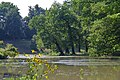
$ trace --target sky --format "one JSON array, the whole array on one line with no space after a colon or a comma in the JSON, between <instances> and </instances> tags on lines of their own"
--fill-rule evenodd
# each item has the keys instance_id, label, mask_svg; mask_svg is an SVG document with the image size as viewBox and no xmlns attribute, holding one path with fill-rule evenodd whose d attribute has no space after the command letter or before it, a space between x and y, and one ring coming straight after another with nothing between
<instances>
[{"instance_id":1,"label":"sky","mask_svg":"<svg viewBox=\"0 0 120 80\"><path fill-rule=\"evenodd\" d=\"M45 9L48 8L49 9L53 2L56 1L62 4L64 0L0 0L0 4L2 2L10 2L14 4L14 5L18 5L17 6L20 10L19 11L21 16L24 17L28 15L28 8L29 10L28 6L35 6L37 4L41 7Z\"/></svg>"}]
</instances>

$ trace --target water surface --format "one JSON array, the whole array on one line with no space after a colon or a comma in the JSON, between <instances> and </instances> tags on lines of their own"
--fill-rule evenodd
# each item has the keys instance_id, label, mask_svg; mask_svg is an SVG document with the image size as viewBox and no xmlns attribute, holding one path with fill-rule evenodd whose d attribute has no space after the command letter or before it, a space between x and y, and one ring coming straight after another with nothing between
<instances>
[{"instance_id":1,"label":"water surface","mask_svg":"<svg viewBox=\"0 0 120 80\"><path fill-rule=\"evenodd\" d=\"M42 58L48 60L49 63L52 64L58 65L58 69L53 73L49 74L49 80L120 80L120 59L118 58L96 58L80 57L51 57L47 58ZM23 72L22 74L26 73L24 71L28 69L25 66L27 63L25 59L18 59L17 62L13 62L13 64L11 66L15 68L11 68L11 74L12 72L15 76L15 74L20 74L18 73L19 71ZM6 74L9 76L5 76L4 72L5 73L10 73L6 64L10 62L12 60L6 59L8 60L0 60L0 65L3 65L0 68L0 77L1 79L7 77L12 75Z\"/></svg>"}]
</instances>

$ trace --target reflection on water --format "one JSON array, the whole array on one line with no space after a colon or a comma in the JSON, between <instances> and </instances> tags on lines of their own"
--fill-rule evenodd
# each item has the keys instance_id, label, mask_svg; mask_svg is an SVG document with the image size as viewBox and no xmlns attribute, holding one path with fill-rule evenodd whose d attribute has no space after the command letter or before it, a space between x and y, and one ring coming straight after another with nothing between
<instances>
[{"instance_id":1,"label":"reflection on water","mask_svg":"<svg viewBox=\"0 0 120 80\"><path fill-rule=\"evenodd\" d=\"M47 59L49 63L57 64L58 66L58 70L57 70L53 73L49 74L49 80L120 80L120 59L115 59L109 58L111 59L107 58L109 59L105 58L103 59L97 58L99 59L95 58L97 59L89 58L73 57L57 57L53 58L44 58ZM18 60L11 65L14 66L12 74L15 74L19 72L17 71L21 71L23 75L27 69L26 67L25 67L27 63L25 59L22 59ZM1 60L0 63L0 65L2 65L0 68L0 78L2 79L4 77L3 74L4 73L10 72L7 69L7 63L11 62L9 61L11 60Z\"/></svg>"},{"instance_id":2,"label":"reflection on water","mask_svg":"<svg viewBox=\"0 0 120 80\"><path fill-rule=\"evenodd\" d=\"M74 57L72 58L60 58L56 60L53 60L55 61L51 63L59 64L58 65L59 69L53 74L48 75L50 76L50 80L120 80L120 60L118 59L99 59L79 58L80 57L74 58Z\"/></svg>"},{"instance_id":3,"label":"reflection on water","mask_svg":"<svg viewBox=\"0 0 120 80\"><path fill-rule=\"evenodd\" d=\"M53 74L50 75L50 80L120 80L120 75L119 77L120 73L120 66L67 66L59 65L59 69ZM55 76L52 76L53 75Z\"/></svg>"},{"instance_id":4,"label":"reflection on water","mask_svg":"<svg viewBox=\"0 0 120 80\"><path fill-rule=\"evenodd\" d=\"M103 59L105 60L101 59L103 60L99 59L83 59L75 60L71 59L73 60L69 60L65 59L67 60L59 60L51 63L62 64L66 65L70 65L73 66L71 65L76 66L80 66L84 65L82 66L95 65L120 65L119 62L115 61L117 62L113 61L112 61L105 59L107 60Z\"/></svg>"}]
</instances>

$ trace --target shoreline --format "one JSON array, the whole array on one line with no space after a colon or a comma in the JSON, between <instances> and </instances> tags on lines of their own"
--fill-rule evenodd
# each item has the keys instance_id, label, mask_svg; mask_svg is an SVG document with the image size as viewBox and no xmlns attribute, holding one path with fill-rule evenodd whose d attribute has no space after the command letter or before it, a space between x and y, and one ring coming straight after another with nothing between
<instances>
[{"instance_id":1,"label":"shoreline","mask_svg":"<svg viewBox=\"0 0 120 80\"><path fill-rule=\"evenodd\" d=\"M29 56L25 56L25 54L20 54L14 58L19 59L24 59L36 57L34 56L36 55L37 58L79 58L84 59L82 58L95 59L120 59L120 56L105 56L97 57L83 56L57 56L43 55L39 56L38 54L27 54ZM12 57L8 57L8 59L10 58Z\"/></svg>"}]
</instances>

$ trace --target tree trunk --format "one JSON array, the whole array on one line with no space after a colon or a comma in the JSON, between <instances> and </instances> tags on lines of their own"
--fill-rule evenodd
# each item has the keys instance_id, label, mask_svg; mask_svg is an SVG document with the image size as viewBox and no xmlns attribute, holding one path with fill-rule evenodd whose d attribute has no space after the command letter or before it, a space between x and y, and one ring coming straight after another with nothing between
<instances>
[{"instance_id":1,"label":"tree trunk","mask_svg":"<svg viewBox=\"0 0 120 80\"><path fill-rule=\"evenodd\" d=\"M86 47L85 51L88 52L88 43L86 39L85 42L85 49Z\"/></svg>"},{"instance_id":2,"label":"tree trunk","mask_svg":"<svg viewBox=\"0 0 120 80\"><path fill-rule=\"evenodd\" d=\"M73 41L71 45L72 47L72 53L74 56L75 53Z\"/></svg>"},{"instance_id":3,"label":"tree trunk","mask_svg":"<svg viewBox=\"0 0 120 80\"><path fill-rule=\"evenodd\" d=\"M79 35L78 46L78 51L81 52L81 48L80 41L80 37Z\"/></svg>"},{"instance_id":4,"label":"tree trunk","mask_svg":"<svg viewBox=\"0 0 120 80\"><path fill-rule=\"evenodd\" d=\"M85 36L86 34L85 43L85 51L88 52L88 43L87 39L88 35L87 36L87 31L85 29Z\"/></svg>"},{"instance_id":5,"label":"tree trunk","mask_svg":"<svg viewBox=\"0 0 120 80\"><path fill-rule=\"evenodd\" d=\"M81 33L78 32L78 40L79 38L78 43L78 51L81 52L80 48L81 50ZM81 21L78 21L79 31L82 32ZM77 14L80 15L80 13Z\"/></svg>"},{"instance_id":6,"label":"tree trunk","mask_svg":"<svg viewBox=\"0 0 120 80\"><path fill-rule=\"evenodd\" d=\"M64 56L63 50L62 49L56 40L55 43L60 53L60 56Z\"/></svg>"},{"instance_id":7,"label":"tree trunk","mask_svg":"<svg viewBox=\"0 0 120 80\"><path fill-rule=\"evenodd\" d=\"M81 52L81 46L79 42L78 45L78 51Z\"/></svg>"},{"instance_id":8,"label":"tree trunk","mask_svg":"<svg viewBox=\"0 0 120 80\"><path fill-rule=\"evenodd\" d=\"M68 22L67 21L68 30L68 34L70 42L70 43L72 50L72 51L73 56L75 53L73 40L72 35L72 31L70 26Z\"/></svg>"},{"instance_id":9,"label":"tree trunk","mask_svg":"<svg viewBox=\"0 0 120 80\"><path fill-rule=\"evenodd\" d=\"M52 35L51 35L53 38L53 43L55 43L59 52L60 52L60 56L64 56L64 53L61 47L56 38Z\"/></svg>"},{"instance_id":10,"label":"tree trunk","mask_svg":"<svg viewBox=\"0 0 120 80\"><path fill-rule=\"evenodd\" d=\"M65 49L65 53L70 53L68 47Z\"/></svg>"}]
</instances>

